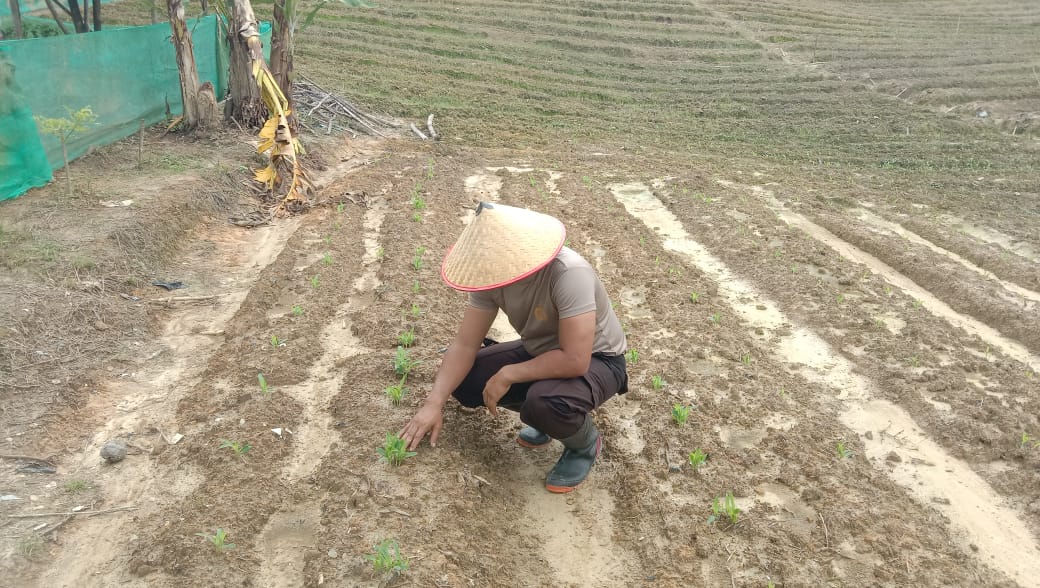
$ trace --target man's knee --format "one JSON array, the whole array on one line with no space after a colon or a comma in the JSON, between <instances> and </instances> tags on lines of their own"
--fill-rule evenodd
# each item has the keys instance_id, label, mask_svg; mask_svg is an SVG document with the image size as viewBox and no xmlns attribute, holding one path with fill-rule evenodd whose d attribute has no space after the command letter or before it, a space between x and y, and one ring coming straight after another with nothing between
<instances>
[{"instance_id":1,"label":"man's knee","mask_svg":"<svg viewBox=\"0 0 1040 588\"><path fill-rule=\"evenodd\" d=\"M577 410L562 397L553 395L550 390L536 390L536 385L529 393L520 410L520 417L523 422L557 439L569 436L577 429L584 418L584 414Z\"/></svg>"}]
</instances>

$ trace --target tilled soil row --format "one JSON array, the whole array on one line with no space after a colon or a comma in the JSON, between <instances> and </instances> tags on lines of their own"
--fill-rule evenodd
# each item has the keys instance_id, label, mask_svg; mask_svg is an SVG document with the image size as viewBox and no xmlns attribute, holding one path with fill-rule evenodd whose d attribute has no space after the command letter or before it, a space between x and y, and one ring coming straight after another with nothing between
<instances>
[{"instance_id":1,"label":"tilled soil row","mask_svg":"<svg viewBox=\"0 0 1040 588\"><path fill-rule=\"evenodd\" d=\"M754 198L744 198L737 192L721 191L702 179L675 181L663 198L696 237L741 275L754 277L755 282L778 298L786 313L814 331L876 382L876 393L907 409L928 435L952 455L969 463L992 487L1025 509L1034 531L1040 528L1040 504L1037 489L1040 454L1020 445L1020 433L1040 428L1036 415L1039 408L1035 380L1018 362L1008 359L915 305L914 301L857 264L844 261L830 249L778 221L773 212ZM692 195L700 193L718 195L712 202Z\"/></svg>"},{"instance_id":2,"label":"tilled soil row","mask_svg":"<svg viewBox=\"0 0 1040 588\"><path fill-rule=\"evenodd\" d=\"M641 556L647 570L670 585L682 585L699 576L704 583L753 582L815 583L825 577L848 582L935 585L938 577L957 577L966 582L1000 583L1001 575L964 559L935 512L921 506L864 458L838 459L832 451L837 440L855 444L856 435L838 423L837 405L817 386L789 373L771 358L767 346L752 329L742 326L730 307L713 294L714 284L658 243L658 237L627 215L601 186L590 190L569 173L558 180L563 198L544 197L519 178L505 182L503 201L538 208L567 219L571 245L592 260L604 249L603 261L620 269L601 273L628 328L630 347L640 350L640 359L630 370L633 390L620 406L602 409L600 420L610 436L624 436L632 427L639 431L643 447L637 452L613 449L610 457L620 463L623 484L614 491L622 513L615 515L615 533ZM746 512L738 523L705 524L713 498L731 490ZM669 418L675 403L696 405L690 424L680 429ZM695 472L683 461L695 447L709 452L708 463ZM623 302L632 287L642 289L646 300L632 307ZM651 388L650 375L661 375L667 383L661 391ZM716 311L723 317L716 327L707 320ZM690 292L700 293L695 303L690 301ZM915 532L919 524L930 533Z\"/></svg>"},{"instance_id":3,"label":"tilled soil row","mask_svg":"<svg viewBox=\"0 0 1040 588\"><path fill-rule=\"evenodd\" d=\"M1040 308L1035 304L1015 304L1008 300L1013 296L999 286L981 279L977 274L923 246L878 235L866 229L850 218L829 213L822 213L812 216L815 222L846 241L874 255L933 293L955 310L975 318L995 328L1007 336L1024 344L1035 353L1040 353L1040 334L1034 326L1040 323Z\"/></svg>"}]
</instances>

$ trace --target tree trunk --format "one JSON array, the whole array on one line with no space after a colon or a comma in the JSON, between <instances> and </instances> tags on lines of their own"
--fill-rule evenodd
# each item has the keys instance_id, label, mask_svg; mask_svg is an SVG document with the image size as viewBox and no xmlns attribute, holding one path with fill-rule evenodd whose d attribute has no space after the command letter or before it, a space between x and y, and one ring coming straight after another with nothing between
<instances>
[{"instance_id":1,"label":"tree trunk","mask_svg":"<svg viewBox=\"0 0 1040 588\"><path fill-rule=\"evenodd\" d=\"M200 86L193 50L193 43L185 21L183 0L167 0L173 42L175 49L182 94L183 112L183 126L189 130L204 129L216 126L215 109L206 107L211 101L216 104L211 85Z\"/></svg>"},{"instance_id":2,"label":"tree trunk","mask_svg":"<svg viewBox=\"0 0 1040 588\"><path fill-rule=\"evenodd\" d=\"M229 28L229 40L231 49L230 64L230 117L251 128L261 128L267 120L267 110L263 103L258 85L252 69L253 60L248 38L240 34L251 27L255 30L258 25L249 0L232 0L231 22ZM262 50L260 54L262 61Z\"/></svg>"},{"instance_id":3,"label":"tree trunk","mask_svg":"<svg viewBox=\"0 0 1040 588\"><path fill-rule=\"evenodd\" d=\"M11 12L11 16L13 21L13 39L20 39L24 38L24 33L22 23L19 0L9 0L9 4Z\"/></svg>"},{"instance_id":4,"label":"tree trunk","mask_svg":"<svg viewBox=\"0 0 1040 588\"><path fill-rule=\"evenodd\" d=\"M272 32L272 38L271 51L269 63L272 75L285 96L292 103L293 32L291 19L296 15L286 15L285 10L286 0L274 0L274 24Z\"/></svg>"},{"instance_id":5,"label":"tree trunk","mask_svg":"<svg viewBox=\"0 0 1040 588\"><path fill-rule=\"evenodd\" d=\"M93 24L93 30L98 31L102 29L101 12L101 0L92 0Z\"/></svg>"},{"instance_id":6,"label":"tree trunk","mask_svg":"<svg viewBox=\"0 0 1040 588\"><path fill-rule=\"evenodd\" d=\"M62 34L67 35L68 31L61 20L57 11L54 4L53 0L46 0L46 4L50 12Z\"/></svg>"},{"instance_id":7,"label":"tree trunk","mask_svg":"<svg viewBox=\"0 0 1040 588\"><path fill-rule=\"evenodd\" d=\"M74 25L75 31L78 33L83 33L88 32L84 21L84 17L81 12L78 4L78 0L69 0L68 3L69 13Z\"/></svg>"}]
</instances>

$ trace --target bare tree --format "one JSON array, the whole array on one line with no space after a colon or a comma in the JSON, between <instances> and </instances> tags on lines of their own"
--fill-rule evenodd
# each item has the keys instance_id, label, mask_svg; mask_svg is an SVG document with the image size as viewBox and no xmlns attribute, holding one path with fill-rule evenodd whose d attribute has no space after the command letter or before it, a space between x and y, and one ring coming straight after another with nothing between
<instances>
[{"instance_id":1,"label":"bare tree","mask_svg":"<svg viewBox=\"0 0 1040 588\"><path fill-rule=\"evenodd\" d=\"M13 35L15 39L20 39L24 38L24 33L22 23L19 0L9 0L9 5L13 22Z\"/></svg>"},{"instance_id":2,"label":"bare tree","mask_svg":"<svg viewBox=\"0 0 1040 588\"><path fill-rule=\"evenodd\" d=\"M231 0L230 15L225 5L218 3L218 10L223 13L230 25L228 35L231 50L230 77L230 106L228 116L252 128L261 128L267 119L267 112L253 71L254 61L253 53L258 50L262 60L262 49L258 36L254 37L244 34L247 31L258 31L258 24L249 0Z\"/></svg>"}]
</instances>

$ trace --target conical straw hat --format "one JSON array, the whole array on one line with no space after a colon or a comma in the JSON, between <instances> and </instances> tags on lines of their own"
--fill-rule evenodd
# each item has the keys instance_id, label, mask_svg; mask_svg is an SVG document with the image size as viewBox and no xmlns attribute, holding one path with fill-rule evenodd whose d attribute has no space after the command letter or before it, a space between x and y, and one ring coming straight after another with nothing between
<instances>
[{"instance_id":1,"label":"conical straw hat","mask_svg":"<svg viewBox=\"0 0 1040 588\"><path fill-rule=\"evenodd\" d=\"M452 288L463 291L483 291L506 286L527 277L545 266L554 259L563 246L566 231L562 223L553 217L529 210L493 203L481 202L476 209L476 215L445 257L441 269L442 278Z\"/></svg>"}]
</instances>

